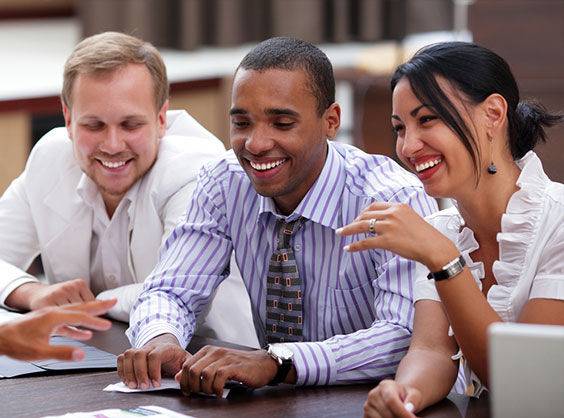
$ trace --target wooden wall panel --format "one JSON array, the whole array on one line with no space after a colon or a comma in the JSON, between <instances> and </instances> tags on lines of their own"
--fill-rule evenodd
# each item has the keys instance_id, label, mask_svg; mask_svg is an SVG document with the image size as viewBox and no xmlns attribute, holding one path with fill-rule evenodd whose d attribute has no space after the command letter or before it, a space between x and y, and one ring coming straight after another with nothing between
<instances>
[{"instance_id":1,"label":"wooden wall panel","mask_svg":"<svg viewBox=\"0 0 564 418\"><path fill-rule=\"evenodd\" d=\"M522 98L536 98L553 110L564 112L564 1L548 0L477 0L470 6L469 25L474 37L474 41L495 51L508 61L519 83ZM564 182L564 125L548 130L549 142L539 146L537 150L550 177L557 181Z\"/></svg>"}]
</instances>

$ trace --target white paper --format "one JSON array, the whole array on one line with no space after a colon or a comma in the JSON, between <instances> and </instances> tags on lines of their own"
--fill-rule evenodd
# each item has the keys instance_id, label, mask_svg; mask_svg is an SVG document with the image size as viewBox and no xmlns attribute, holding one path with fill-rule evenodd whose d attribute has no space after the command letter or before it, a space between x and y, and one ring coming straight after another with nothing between
<instances>
[{"instance_id":1,"label":"white paper","mask_svg":"<svg viewBox=\"0 0 564 418\"><path fill-rule=\"evenodd\" d=\"M130 393L145 392L157 391L161 390L172 389L180 390L180 384L173 378L162 378L160 387L154 387L152 386L147 389L139 389L141 388L133 389L130 388L122 382L111 384L104 388L103 391L114 392ZM226 398L231 390L229 389L224 389L223 392L222 398ZM205 393L199 393L199 395L210 396L214 395L203 394Z\"/></svg>"},{"instance_id":2,"label":"white paper","mask_svg":"<svg viewBox=\"0 0 564 418\"><path fill-rule=\"evenodd\" d=\"M130 418L134 416L149 416L152 418L195 418L192 416L184 415L162 407L156 406L142 406L123 409L110 409L88 412L82 412L70 413L62 415L43 417L46 418L97 418L101 417L110 418Z\"/></svg>"}]
</instances>

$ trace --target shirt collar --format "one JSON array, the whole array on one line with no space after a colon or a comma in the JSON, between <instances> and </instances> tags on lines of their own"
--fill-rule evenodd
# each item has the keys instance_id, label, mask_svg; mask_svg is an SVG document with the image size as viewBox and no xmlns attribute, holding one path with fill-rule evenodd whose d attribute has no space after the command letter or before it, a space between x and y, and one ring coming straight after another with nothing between
<instances>
[{"instance_id":1,"label":"shirt collar","mask_svg":"<svg viewBox=\"0 0 564 418\"><path fill-rule=\"evenodd\" d=\"M90 177L83 173L77 186L77 193L88 206L92 208L95 214L99 217L101 213L106 215L102 218L107 218L107 214L103 200L98 188L98 187ZM140 178L126 193L116 209L116 214L123 210L122 208L127 205L128 214L131 215L138 193L141 180Z\"/></svg>"},{"instance_id":2,"label":"shirt collar","mask_svg":"<svg viewBox=\"0 0 564 418\"><path fill-rule=\"evenodd\" d=\"M339 228L340 213L342 196L345 184L345 166L343 158L335 149L332 143L328 141L328 152L324 166L319 176L292 214L285 218L287 222L292 221L301 216L314 222L333 229ZM267 214L271 213L278 218L284 217L279 212L273 199L259 195L259 208L258 215L259 219L265 219Z\"/></svg>"}]
</instances>

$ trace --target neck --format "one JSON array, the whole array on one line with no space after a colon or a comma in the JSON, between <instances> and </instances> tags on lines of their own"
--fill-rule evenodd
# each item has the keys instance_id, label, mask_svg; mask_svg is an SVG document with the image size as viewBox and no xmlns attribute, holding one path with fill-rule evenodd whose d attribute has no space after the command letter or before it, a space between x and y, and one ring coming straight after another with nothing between
<instances>
[{"instance_id":1,"label":"neck","mask_svg":"<svg viewBox=\"0 0 564 418\"><path fill-rule=\"evenodd\" d=\"M273 199L280 213L286 216L291 214L296 208L313 186L319 177L325 165L328 154L328 145L325 145L316 161L310 164L312 168L302 181L296 181L292 191L288 193L279 196L273 197Z\"/></svg>"},{"instance_id":2,"label":"neck","mask_svg":"<svg viewBox=\"0 0 564 418\"><path fill-rule=\"evenodd\" d=\"M518 189L516 182L520 172L519 167L512 161L508 164L501 163L498 167L498 173L493 175L484 172L476 188L468 190L467 192L456 197L460 212L465 221L466 225L473 231L476 239L479 243L496 242L496 235L501 229L501 217L505 212L509 201L511 197Z\"/></svg>"},{"instance_id":3,"label":"neck","mask_svg":"<svg viewBox=\"0 0 564 418\"><path fill-rule=\"evenodd\" d=\"M103 199L108 217L110 219L111 219L123 197L124 196L103 196Z\"/></svg>"}]
</instances>

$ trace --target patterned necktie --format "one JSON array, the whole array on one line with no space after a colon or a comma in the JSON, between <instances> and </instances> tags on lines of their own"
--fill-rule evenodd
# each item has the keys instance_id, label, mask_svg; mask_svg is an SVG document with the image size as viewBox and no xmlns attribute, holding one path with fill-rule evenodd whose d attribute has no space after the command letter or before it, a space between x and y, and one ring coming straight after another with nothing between
<instances>
[{"instance_id":1,"label":"patterned necktie","mask_svg":"<svg viewBox=\"0 0 564 418\"><path fill-rule=\"evenodd\" d=\"M276 226L278 233L278 245L270 260L267 278L266 311L266 338L268 343L285 342L298 342L303 341L302 330L303 323L302 310L302 295L301 282L291 243L292 236L304 223L305 219L300 217L297 220L287 223L279 219Z\"/></svg>"}]
</instances>

